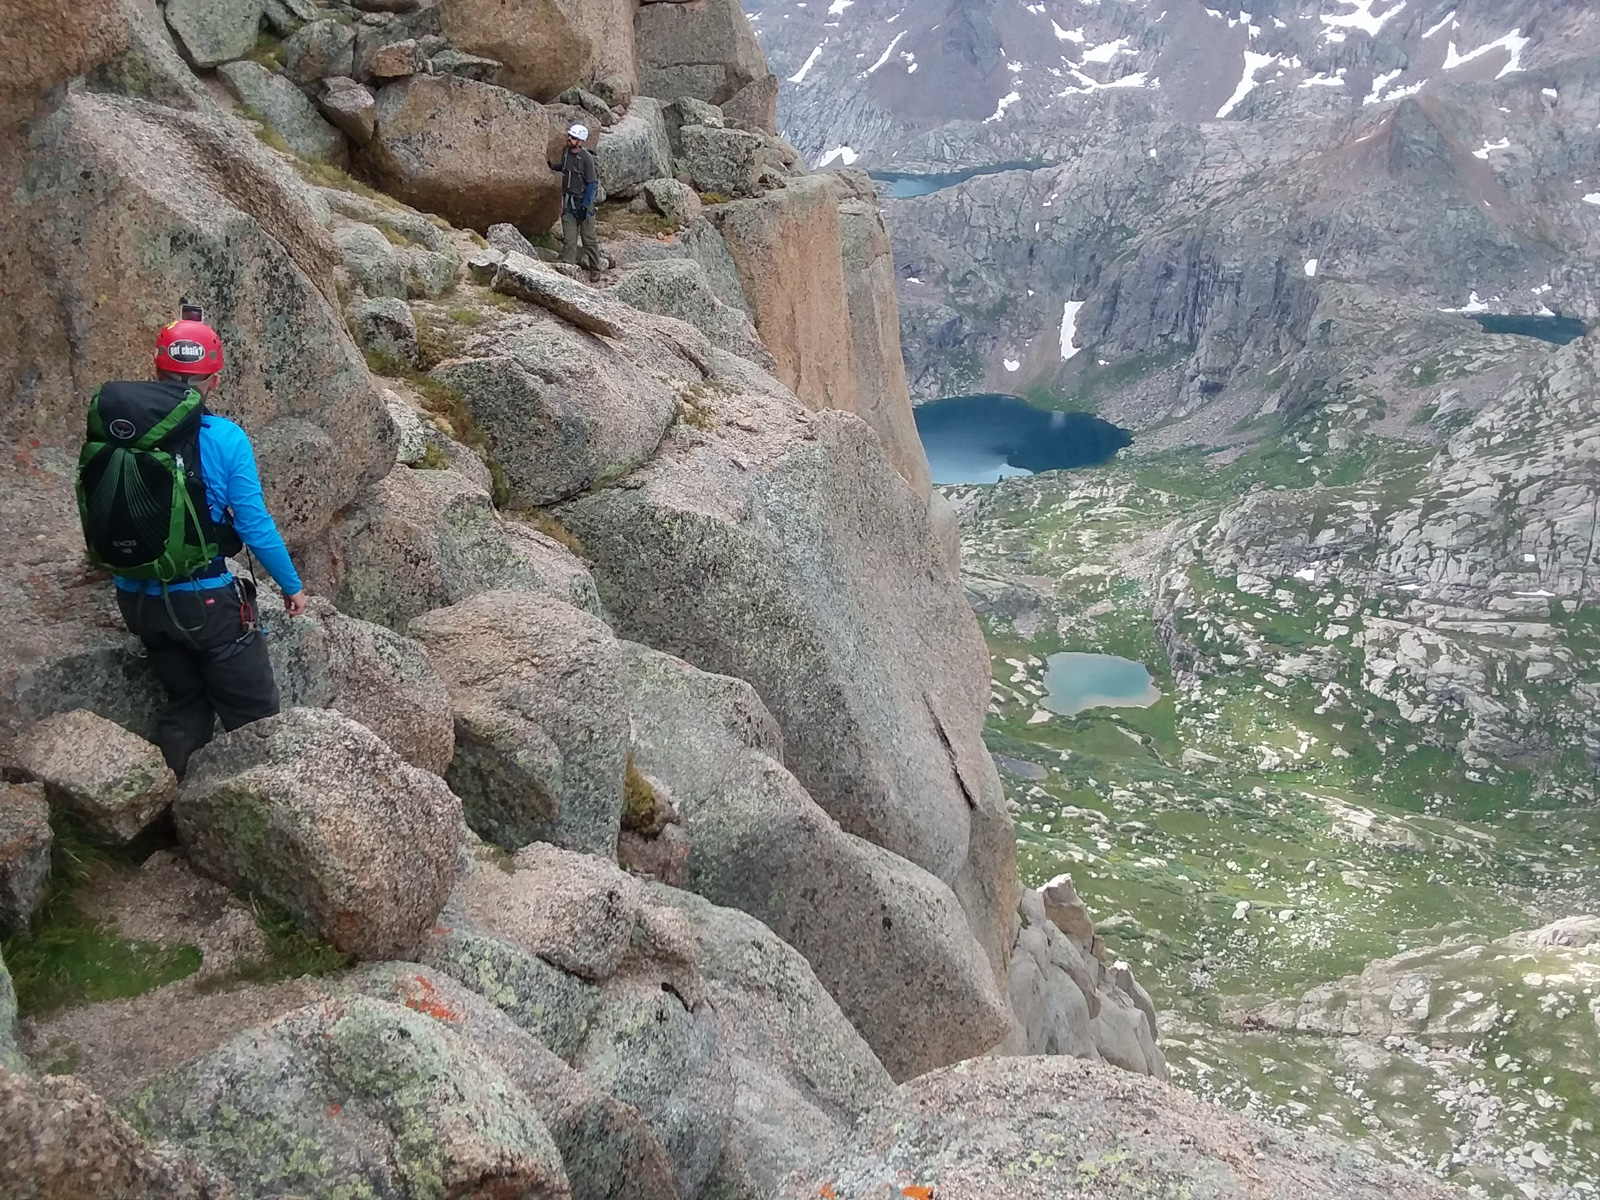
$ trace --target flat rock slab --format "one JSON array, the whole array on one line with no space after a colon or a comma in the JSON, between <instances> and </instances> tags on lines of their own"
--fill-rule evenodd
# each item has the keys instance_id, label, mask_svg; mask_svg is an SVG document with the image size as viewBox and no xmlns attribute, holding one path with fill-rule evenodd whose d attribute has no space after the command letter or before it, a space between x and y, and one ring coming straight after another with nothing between
<instances>
[{"instance_id":1,"label":"flat rock slab","mask_svg":"<svg viewBox=\"0 0 1600 1200\"><path fill-rule=\"evenodd\" d=\"M177 780L156 747L110 721L83 708L41 721L17 740L16 757L22 769L44 784L47 797L85 822L95 834L120 842L130 841L169 805L177 793Z\"/></svg>"},{"instance_id":2,"label":"flat rock slab","mask_svg":"<svg viewBox=\"0 0 1600 1200\"><path fill-rule=\"evenodd\" d=\"M511 252L501 264L491 285L493 290L541 306L586 332L613 338L621 335L623 314L616 303L609 301L595 289L566 277L525 254Z\"/></svg>"},{"instance_id":3,"label":"flat rock slab","mask_svg":"<svg viewBox=\"0 0 1600 1200\"><path fill-rule=\"evenodd\" d=\"M1323 1200L1447 1200L1460 1194L1422 1173L1383 1164L1363 1152L1317 1135L1294 1134L1226 1112L1176 1088L1076 1058L980 1058L919 1077L872 1110L824 1167L792 1176L775 1200L812 1200L819 1195L845 1200L899 1200L905 1187L925 1187L942 1200L1130 1200L1138 1196L1203 1200Z\"/></svg>"}]
</instances>

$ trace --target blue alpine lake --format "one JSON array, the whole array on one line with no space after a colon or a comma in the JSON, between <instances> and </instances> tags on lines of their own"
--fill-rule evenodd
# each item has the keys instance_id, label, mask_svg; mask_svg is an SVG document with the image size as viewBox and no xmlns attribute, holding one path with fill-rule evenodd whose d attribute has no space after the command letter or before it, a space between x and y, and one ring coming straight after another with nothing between
<instances>
[{"instance_id":1,"label":"blue alpine lake","mask_svg":"<svg viewBox=\"0 0 1600 1200\"><path fill-rule=\"evenodd\" d=\"M999 394L986 394L943 399L915 407L915 422L930 465L934 484L988 484L1007 476L1095 465L1107 461L1133 440L1125 430L1090 414L1041 410L1017 397Z\"/></svg>"},{"instance_id":2,"label":"blue alpine lake","mask_svg":"<svg viewBox=\"0 0 1600 1200\"><path fill-rule=\"evenodd\" d=\"M1044 682L1048 695L1041 701L1043 708L1068 717L1093 707L1148 707L1160 698L1161 694L1147 668L1139 662L1107 654L1063 652L1048 656Z\"/></svg>"},{"instance_id":3,"label":"blue alpine lake","mask_svg":"<svg viewBox=\"0 0 1600 1200\"><path fill-rule=\"evenodd\" d=\"M888 171L870 171L869 176L883 186L880 191L889 198L902 199L918 197L951 187L978 176L1017 170L1038 170L1045 164L1022 162L1009 162L961 170L957 172L934 174L900 173Z\"/></svg>"},{"instance_id":4,"label":"blue alpine lake","mask_svg":"<svg viewBox=\"0 0 1600 1200\"><path fill-rule=\"evenodd\" d=\"M1470 314L1486 333L1505 334L1533 337L1557 345L1565 345L1583 336L1586 332L1585 323L1580 319L1555 315L1505 315L1485 313Z\"/></svg>"}]
</instances>

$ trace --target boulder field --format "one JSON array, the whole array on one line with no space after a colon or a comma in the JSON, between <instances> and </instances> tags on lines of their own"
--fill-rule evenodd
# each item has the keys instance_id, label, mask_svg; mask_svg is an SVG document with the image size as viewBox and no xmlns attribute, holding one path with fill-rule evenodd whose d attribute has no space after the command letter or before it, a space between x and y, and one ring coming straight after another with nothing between
<instances>
[{"instance_id":1,"label":"boulder field","mask_svg":"<svg viewBox=\"0 0 1600 1200\"><path fill-rule=\"evenodd\" d=\"M543 0L514 20L475 0L109 0L73 10L27 1L23 16L61 35L32 43L0 91L0 370L7 387L0 472L0 912L16 979L0 965L0 1195L26 1197L489 1197L763 1200L812 1177L877 1188L922 1133L873 1140L910 1094L955 1121L969 1101L952 1079L977 1078L994 1137L1011 1146L1083 1117L1090 1143L1145 1145L1124 1171L1196 1171L1243 1196L1239 1149L1256 1128L1233 1118L1217 1137L1145 1132L1156 1109L1190 1112L1167 1085L1150 998L1107 953L1069 879L1021 888L1008 802L982 736L989 663L911 422L887 236L865 177L814 174L773 131L774 79L733 1ZM160 689L114 613L109 581L83 567L71 475L85 400L100 380L143 372L151 337L182 295L206 307L230 353L217 408L252 434L272 507L318 599L298 620L264 594L262 619L285 699L281 715L217 737L176 781L148 743ZM579 114L593 126L610 198L601 213L610 266L588 274L548 260L555 182L540 158ZM1311 1159L1323 1191L1391 1178L1358 1154ZM72 977L52 955L78 943L121 965ZM948 1194L982 1183L947 1140Z\"/></svg>"}]
</instances>

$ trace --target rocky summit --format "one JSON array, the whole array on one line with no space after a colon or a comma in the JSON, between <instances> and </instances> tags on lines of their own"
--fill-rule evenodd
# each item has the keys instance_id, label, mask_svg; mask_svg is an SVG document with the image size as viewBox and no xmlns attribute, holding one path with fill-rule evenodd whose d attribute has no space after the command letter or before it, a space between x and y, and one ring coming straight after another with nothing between
<instances>
[{"instance_id":1,"label":"rocky summit","mask_svg":"<svg viewBox=\"0 0 1600 1200\"><path fill-rule=\"evenodd\" d=\"M780 83L777 129L818 166L874 179L892 241L907 384L914 403L1020 397L1051 432L1089 413L1131 434L1132 444L1095 468L1042 472L1034 448L995 432L981 454L931 453L934 482L959 515L963 584L987 635L994 671L986 734L1013 803L1023 884L1036 888L1069 871L1112 960L1136 970L1159 1011L1166 1068L1180 1085L1297 1132L1335 1133L1482 1197L1574 1199L1600 1187L1600 988L1589 927L1600 904L1595 534L1600 355L1600 11L1568 0L1046 0L1042 3L752 0L746 7ZM904 1104L858 1145L831 1187L870 1196L940 1141Z\"/></svg>"},{"instance_id":2,"label":"rocky summit","mask_svg":"<svg viewBox=\"0 0 1600 1200\"><path fill-rule=\"evenodd\" d=\"M0 1197L777 1200L782 1197L1442 1196L1590 1185L1594 921L1579 909L1594 844L1577 805L1593 759L1582 523L1573 515L1591 487L1591 339L1547 351L1414 300L1407 270L1505 297L1515 273L1563 261L1586 212L1556 213L1554 181L1587 169L1582 79L1591 32L1558 6L1480 50L1501 13L1458 13L1446 53L1379 85L1363 14L1160 14L1108 0L1085 17L1046 9L873 10L867 1L750 16L734 0L16 0L0 33ZM146 379L158 331L197 305L224 345L212 410L248 434L267 503L311 594L256 597L278 712L217 732L185 761L162 712L172 658L126 631L110 577L86 553L74 495L89 400L106 380ZM936 488L912 403L998 369L1045 390L1092 362L1120 387L1113 419L1138 425L1091 501L1074 480L1015 479L1006 489ZM1037 204L1072 212L1076 231L1034 260L1010 193L943 244L970 258L916 249L941 234L850 162L945 174L1027 160L970 186L1040 189L1054 173L1115 200L1094 224L1065 182ZM1059 717L1032 703L1047 690L1041 653L1116 648L1169 663L1149 724ZM561 175L548 166L575 123L589 128L601 256L562 260ZM1280 271L1265 287L1277 214L1346 212L1325 271ZM1225 50L1247 46L1247 83L1226 107L1261 130L1248 152L1224 148L1178 97L1224 87ZM1387 167L1332 203L1306 143L1342 122ZM1093 129L1022 151L989 134L1058 129L1047 77L1108 105ZM1141 193L1112 150L1128 128L1162 129L1170 197ZM1472 157L1472 200L1443 149L1471 136L1565 130L1527 157ZM1377 108L1271 107L1306 71L1376 89ZM1145 435L1185 413L1230 413L1248 395L1251 419L1213 447ZM1037 292L1074 330L1024 355L1029 306L997 307L988 287ZM832 103L883 116L832 151L807 79L831 79ZM1140 204L1167 212L1155 239L1102 254L1085 248ZM1543 297L1564 314L1587 295L1585 266L1548 273ZM1509 89L1544 71L1558 100L1516 109ZM802 62L769 27L822 23ZM249 638L206 651L218 672L259 651ZM1235 835L1226 879L1191 863ZM1468 256L1484 220L1507 222L1493 252ZM1190 246L1182 288L1165 288L1168 251ZM1039 54L990 61L1013 29ZM1385 353L1342 367L1347 349L1386 335ZM918 88L869 96L891 69Z\"/></svg>"}]
</instances>

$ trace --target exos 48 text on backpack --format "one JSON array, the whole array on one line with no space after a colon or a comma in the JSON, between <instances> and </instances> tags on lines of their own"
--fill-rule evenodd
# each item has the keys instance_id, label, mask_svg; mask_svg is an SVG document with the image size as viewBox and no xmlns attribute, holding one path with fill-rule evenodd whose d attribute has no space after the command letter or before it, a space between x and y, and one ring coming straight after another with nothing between
<instances>
[{"instance_id":1,"label":"exos 48 text on backpack","mask_svg":"<svg viewBox=\"0 0 1600 1200\"><path fill-rule=\"evenodd\" d=\"M168 583L190 577L212 565L219 556L239 554L243 543L230 525L213 521L201 469L199 433L206 411L202 394L184 382L143 381L106 383L97 391L89 407L87 439L79 457L76 493L90 562L125 578Z\"/></svg>"}]
</instances>

